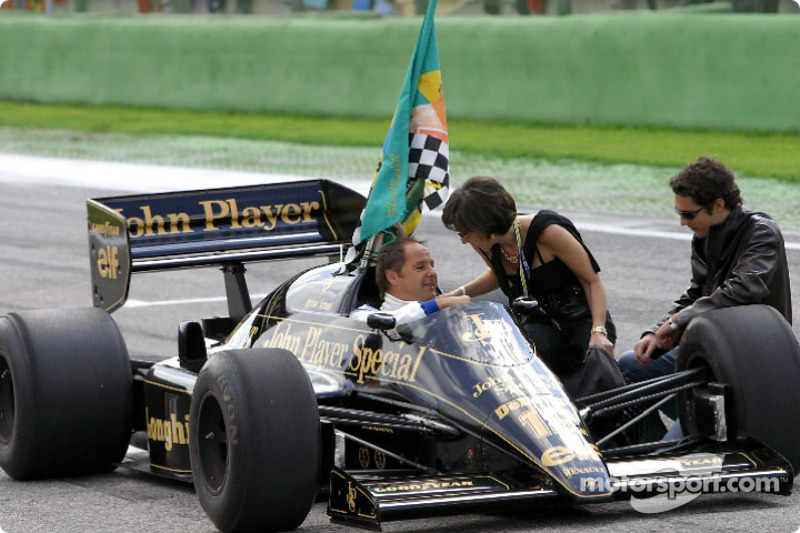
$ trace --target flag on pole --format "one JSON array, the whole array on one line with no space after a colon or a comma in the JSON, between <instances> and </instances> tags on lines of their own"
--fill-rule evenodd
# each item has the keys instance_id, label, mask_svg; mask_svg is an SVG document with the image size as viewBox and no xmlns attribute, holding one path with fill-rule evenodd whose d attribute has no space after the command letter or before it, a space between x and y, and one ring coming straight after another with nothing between
<instances>
[{"instance_id":1,"label":"flag on pole","mask_svg":"<svg viewBox=\"0 0 800 533\"><path fill-rule=\"evenodd\" d=\"M371 187L367 203L361 215L360 225L353 234L353 246L357 245L399 223L407 234L411 234L418 224L423 212L434 209L446 201L449 194L449 146L438 49L434 24L434 16L437 0L431 0L429 4L402 88L398 103L384 144L382 154Z\"/></svg>"}]
</instances>

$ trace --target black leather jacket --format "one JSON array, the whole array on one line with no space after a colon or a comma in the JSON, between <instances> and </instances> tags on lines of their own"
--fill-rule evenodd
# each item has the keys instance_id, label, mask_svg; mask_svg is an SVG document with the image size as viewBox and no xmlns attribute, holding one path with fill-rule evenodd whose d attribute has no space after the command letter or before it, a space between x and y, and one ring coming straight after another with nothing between
<instances>
[{"instance_id":1,"label":"black leather jacket","mask_svg":"<svg viewBox=\"0 0 800 533\"><path fill-rule=\"evenodd\" d=\"M777 225L769 215L749 211L740 206L731 211L722 224L711 227L708 237L702 239L695 237L692 242L692 278L690 286L666 315L646 332L655 332L669 317L678 312L677 324L681 330L697 315L710 310L732 306L761 303L770 305L780 312L791 325L792 311L789 271L783 237Z\"/></svg>"}]
</instances>

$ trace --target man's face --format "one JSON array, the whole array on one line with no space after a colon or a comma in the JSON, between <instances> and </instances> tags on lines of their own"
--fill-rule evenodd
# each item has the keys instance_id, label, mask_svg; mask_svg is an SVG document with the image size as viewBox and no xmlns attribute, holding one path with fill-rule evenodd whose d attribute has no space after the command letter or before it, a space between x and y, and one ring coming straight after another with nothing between
<instances>
[{"instance_id":1,"label":"man's face","mask_svg":"<svg viewBox=\"0 0 800 533\"><path fill-rule=\"evenodd\" d=\"M404 246L405 262L399 271L386 270L386 278L389 283L388 292L398 299L409 301L427 301L432 299L436 296L437 276L434 266L434 262L428 249L419 243L406 243Z\"/></svg>"},{"instance_id":2,"label":"man's face","mask_svg":"<svg viewBox=\"0 0 800 533\"><path fill-rule=\"evenodd\" d=\"M705 238L709 233L711 227L718 224L722 223L727 215L729 211L725 208L723 199L717 199L711 206L710 211L695 202L691 197L686 196L682 196L675 194L675 209L680 212L680 223L690 228L698 238Z\"/></svg>"}]
</instances>

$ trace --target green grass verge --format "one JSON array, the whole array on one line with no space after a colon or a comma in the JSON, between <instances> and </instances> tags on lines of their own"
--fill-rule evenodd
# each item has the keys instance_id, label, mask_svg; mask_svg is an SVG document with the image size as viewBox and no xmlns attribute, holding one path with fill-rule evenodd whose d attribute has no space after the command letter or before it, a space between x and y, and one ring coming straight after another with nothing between
<instances>
[{"instance_id":1,"label":"green grass verge","mask_svg":"<svg viewBox=\"0 0 800 533\"><path fill-rule=\"evenodd\" d=\"M740 174L777 178L794 183L800 182L800 134L728 132L625 127L544 125L518 122L459 120L451 119L449 125L451 148L459 151L505 158L542 158L548 160L571 159L604 163L631 163L679 168L704 154L717 158ZM331 117L317 117L93 106L45 105L26 103L0 102L0 126L26 128L145 134L198 135L265 140L276 140L315 145L381 146L390 120Z\"/></svg>"}]
</instances>

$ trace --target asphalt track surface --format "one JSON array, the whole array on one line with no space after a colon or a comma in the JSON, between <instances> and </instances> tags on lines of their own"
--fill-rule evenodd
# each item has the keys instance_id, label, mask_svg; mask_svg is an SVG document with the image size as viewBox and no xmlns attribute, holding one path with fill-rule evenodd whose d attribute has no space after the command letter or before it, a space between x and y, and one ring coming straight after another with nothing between
<instances>
[{"instance_id":1,"label":"asphalt track surface","mask_svg":"<svg viewBox=\"0 0 800 533\"><path fill-rule=\"evenodd\" d=\"M84 199L120 193L100 185L78 186L37 182L24 184L4 179L0 172L0 312L91 305ZM208 533L215 531L200 507L191 485L163 480L119 468L107 475L34 482L15 482L0 471L0 531L7 533L181 532ZM627 501L563 509L535 508L520 513L468 515L385 524L384 532L433 532L458 530L462 533L494 532L583 532L596 529L637 532L684 531L732 532L737 531L790 532L800 531L800 498L741 493L703 496L669 513L648 515L637 513ZM658 220L567 212L575 220L602 267L611 310L619 330L618 353L632 346L639 335L686 286L688 279L688 230L679 228L677 220ZM224 290L221 273L213 269L139 275L133 278L129 304L114 314L133 356L159 358L176 355L176 328L181 321L225 314ZM480 261L433 217L425 217L418 232L434 252L441 287L446 290L459 286L481 271ZM305 260L252 266L248 274L252 295L260 296L297 270L316 262ZM323 502L316 503L300 532L343 532L351 529L329 523ZM800 237L787 234L793 286L796 332L800 289Z\"/></svg>"}]
</instances>

